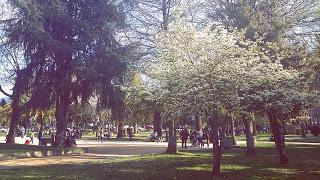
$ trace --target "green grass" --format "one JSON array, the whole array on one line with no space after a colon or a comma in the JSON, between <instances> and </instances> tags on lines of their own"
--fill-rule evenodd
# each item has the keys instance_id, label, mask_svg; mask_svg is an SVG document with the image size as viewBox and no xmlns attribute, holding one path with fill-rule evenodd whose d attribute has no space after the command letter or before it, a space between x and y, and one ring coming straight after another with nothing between
<instances>
[{"instance_id":1,"label":"green grass","mask_svg":"<svg viewBox=\"0 0 320 180\"><path fill-rule=\"evenodd\" d=\"M305 138L301 137L301 135L286 135L286 142L293 142L310 143L320 143L320 136L314 136L311 134L307 134ZM257 141L269 141L269 139L271 136L271 134L269 133L267 134L258 134L257 137ZM245 135L240 135L242 136L236 136L236 140L239 141L245 141Z\"/></svg>"},{"instance_id":2,"label":"green grass","mask_svg":"<svg viewBox=\"0 0 320 180\"><path fill-rule=\"evenodd\" d=\"M148 141L148 139L150 135L152 132L152 130L147 130L149 131L140 131L140 132L136 134L135 133L131 141ZM92 133L92 131L88 132L83 133L82 138L84 140L98 140L98 138L96 138L96 135ZM116 138L116 134L113 134L113 137L110 138L106 140L109 141L128 141L129 139L129 137L120 138Z\"/></svg>"},{"instance_id":3,"label":"green grass","mask_svg":"<svg viewBox=\"0 0 320 180\"><path fill-rule=\"evenodd\" d=\"M107 159L88 163L67 165L54 165L39 167L23 168L12 170L6 170L0 171L0 179L100 179L153 179L202 179L200 180L213 179L210 173L211 169L212 155L211 150L205 150L199 151L196 151L183 151L176 155L168 155L164 154L154 155L148 155L135 157L125 158ZM320 145L288 145L287 150L289 158L289 165L278 165L278 156L273 144L267 143L257 142L257 157L245 157L245 148L240 148L225 150L222 161L222 176L216 179L297 179L304 179L306 180L319 179L320 175L320 157L319 155Z\"/></svg>"}]
</instances>

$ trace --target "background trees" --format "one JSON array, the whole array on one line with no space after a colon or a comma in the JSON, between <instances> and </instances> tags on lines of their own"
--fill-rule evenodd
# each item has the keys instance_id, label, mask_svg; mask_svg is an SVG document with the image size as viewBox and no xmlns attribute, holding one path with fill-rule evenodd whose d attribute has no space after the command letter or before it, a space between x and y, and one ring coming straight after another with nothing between
<instances>
[{"instance_id":1,"label":"background trees","mask_svg":"<svg viewBox=\"0 0 320 180\"><path fill-rule=\"evenodd\" d=\"M220 175L220 164L226 128L226 122L236 114L242 119L246 127L248 155L254 155L253 123L254 115L267 116L270 124L280 158L280 162L284 164L288 161L284 148L284 136L283 125L312 106L319 89L319 53L312 43L319 31L319 17L315 14L319 9L319 2L311 0L212 0L208 1L150 0L119 1L99 0L93 1L63 0L49 1L30 0L26 1L9 1L14 14L1 22L1 62L5 62L2 68L8 79L14 83L12 94L5 93L12 98L10 130L7 142L11 144L14 131L23 113L31 109L40 112L54 109L57 122L57 146L64 146L65 132L68 120L73 119L79 124L85 119L91 119L94 113L118 123L118 137L122 137L123 123L127 121L134 124L147 113L154 112L155 131L162 132L162 119L166 119L170 128L168 149L169 153L177 153L175 122L187 116L196 116L209 121L212 127L215 147L213 167L213 175ZM94 95L97 99L97 108L90 107L89 102Z\"/></svg>"}]
</instances>

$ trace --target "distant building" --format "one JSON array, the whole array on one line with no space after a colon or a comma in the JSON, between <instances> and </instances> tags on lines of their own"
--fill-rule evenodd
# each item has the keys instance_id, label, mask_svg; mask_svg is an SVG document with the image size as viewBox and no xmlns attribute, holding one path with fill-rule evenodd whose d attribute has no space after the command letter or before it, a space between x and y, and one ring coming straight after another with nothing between
<instances>
[{"instance_id":1,"label":"distant building","mask_svg":"<svg viewBox=\"0 0 320 180\"><path fill-rule=\"evenodd\" d=\"M313 109L312 109L310 113L311 117L310 122L311 127L313 125L320 125L320 107L318 107Z\"/></svg>"}]
</instances>

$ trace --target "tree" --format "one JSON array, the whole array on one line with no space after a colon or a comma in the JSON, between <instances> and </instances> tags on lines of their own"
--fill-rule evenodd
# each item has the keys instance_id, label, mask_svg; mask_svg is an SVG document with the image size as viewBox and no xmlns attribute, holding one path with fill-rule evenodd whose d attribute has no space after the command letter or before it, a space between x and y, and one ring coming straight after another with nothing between
<instances>
[{"instance_id":1,"label":"tree","mask_svg":"<svg viewBox=\"0 0 320 180\"><path fill-rule=\"evenodd\" d=\"M151 54L153 57L155 50L155 34L163 30L167 30L169 22L172 18L176 7L179 7L181 0L157 0L153 1L149 0L131 0L127 8L128 10L129 32L126 33L130 41L137 43L142 47L140 51L142 58Z\"/></svg>"},{"instance_id":2,"label":"tree","mask_svg":"<svg viewBox=\"0 0 320 180\"><path fill-rule=\"evenodd\" d=\"M245 29L247 38L254 40L256 35L262 36L265 42L273 42L278 41L284 38L288 38L291 42L306 37L310 37L315 32L317 32L317 26L318 17L315 15L319 8L319 2L311 0L236 0L232 1L226 0L211 0L207 2L207 15L212 21L219 22L226 26L227 28L234 27L241 29Z\"/></svg>"},{"instance_id":3,"label":"tree","mask_svg":"<svg viewBox=\"0 0 320 180\"><path fill-rule=\"evenodd\" d=\"M94 116L94 111L92 107L89 103L79 104L81 103L73 103L69 108L69 119L68 117L69 122L74 122L76 125L76 127L84 127L84 125L92 120Z\"/></svg>"},{"instance_id":4,"label":"tree","mask_svg":"<svg viewBox=\"0 0 320 180\"><path fill-rule=\"evenodd\" d=\"M207 16L216 23L221 23L228 29L238 28L239 29L244 29L246 38L257 42L260 47L268 51L268 56L275 61L280 61L284 68L299 70L308 55L306 55L304 46L301 46L299 42L307 39L314 38L313 33L317 31L318 24L317 26L318 17L314 15L318 10L320 5L318 1L306 0L296 0L292 1L288 0L273 0L269 1L261 0L237 0L233 1L219 0L208 1ZM254 107L249 106L255 103L246 101L241 101L241 107L244 111L251 112L255 111ZM251 132L251 122L245 118L244 121L247 127L246 132L249 141L252 142L253 136ZM306 44L310 44L310 40L307 40ZM296 102L298 105L302 101ZM243 102L248 102L248 104L243 104ZM272 130L278 129L280 128L272 128ZM291 46L292 44L296 44L296 46ZM251 94L249 91L246 95ZM298 97L304 95L300 94Z\"/></svg>"},{"instance_id":5,"label":"tree","mask_svg":"<svg viewBox=\"0 0 320 180\"><path fill-rule=\"evenodd\" d=\"M26 2L14 1L9 1L15 10L15 16L5 22L5 31L7 39L7 43L13 45L23 45L23 49L25 57L28 61L26 68L31 75L26 77L34 78L31 100L42 97L46 104L42 103L36 106L49 106L54 105L56 110L55 116L57 121L57 141L56 146L63 147L69 107L72 101L72 98L81 93L74 90L78 80L82 82L90 78L81 76L78 73L85 69L89 69L93 68L99 73L99 64L105 63L109 64L109 68L104 70L108 76L105 82L110 86L112 80L116 75L121 74L121 71L113 72L113 67L125 66L120 61L123 52L122 47L114 37L117 29L122 27L124 19L119 4L113 3L105 0L80 2L76 1L45 1L31 0ZM14 86L13 94L21 95L19 86ZM15 84L19 85L23 83L17 79ZM13 102L13 114L19 114L14 112L16 108ZM31 101L34 106L36 102L44 102L42 101ZM97 77L101 74L94 74Z\"/></svg>"},{"instance_id":6,"label":"tree","mask_svg":"<svg viewBox=\"0 0 320 180\"><path fill-rule=\"evenodd\" d=\"M138 71L130 70L132 71L128 71L126 76L126 80L122 88L122 89L125 93L125 106L129 115L129 117L134 126L134 132L136 133L137 129L136 125L138 124L136 123L143 123L144 118L145 114L149 114L154 113L154 117L160 118L160 121L154 121L154 124L161 124L161 117L159 113L156 116L155 109L155 104L152 98L151 97L150 92L145 88L146 86L144 81L143 81L141 73L137 72ZM159 128L155 125L153 130L157 131Z\"/></svg>"},{"instance_id":7,"label":"tree","mask_svg":"<svg viewBox=\"0 0 320 180\"><path fill-rule=\"evenodd\" d=\"M275 144L280 156L280 163L284 164L288 162L288 159L285 153L284 146L284 131L282 126L289 120L297 116L313 102L311 97L312 95L303 87L307 87L307 85L303 80L304 78L302 73L294 69L287 69L280 61L281 57L277 56L278 59L276 64L269 62L259 68L261 75L252 76L253 79L247 79L246 82L249 83L244 86L246 88L239 91L242 97L242 104L248 104L247 108L259 113L266 114L268 115L269 120L272 132L275 139ZM274 56L271 60L274 61Z\"/></svg>"},{"instance_id":8,"label":"tree","mask_svg":"<svg viewBox=\"0 0 320 180\"><path fill-rule=\"evenodd\" d=\"M224 126L224 118L221 114L223 107L227 108L238 101L236 88L241 85L241 78L249 68L260 60L256 46L253 42L243 41L241 32L234 31L230 33L221 27L208 27L201 31L197 31L192 25L182 22L177 22L170 25L168 30L159 35L158 44L159 62L153 65L149 73L152 78L154 78L157 84L157 102L162 103L165 113L174 118L181 116L181 114L196 113L208 114L213 123L214 137L214 142L218 142L220 137L216 134L224 135L220 128ZM224 145L221 143L215 143L217 151L216 150L213 172L214 176L220 174L221 149ZM247 49L241 47L238 43L247 45ZM175 42L170 40L175 38Z\"/></svg>"},{"instance_id":9,"label":"tree","mask_svg":"<svg viewBox=\"0 0 320 180\"><path fill-rule=\"evenodd\" d=\"M11 45L5 42L8 40L5 36L4 38L3 27L1 23L0 36L0 60L1 78L0 91L5 95L11 99L11 105L10 111L6 111L7 118L11 117L10 118L10 127L6 141L8 143L13 143L13 139L15 130L20 120L21 113L27 109L22 96L26 93L29 82L30 74L30 69L25 67L26 61L22 56L21 51L20 53L21 47L18 45ZM1 85L12 86L13 84L12 93L5 92ZM6 20L7 14L3 13L5 14L1 14L1 22ZM4 8L8 8L5 5Z\"/></svg>"}]
</instances>

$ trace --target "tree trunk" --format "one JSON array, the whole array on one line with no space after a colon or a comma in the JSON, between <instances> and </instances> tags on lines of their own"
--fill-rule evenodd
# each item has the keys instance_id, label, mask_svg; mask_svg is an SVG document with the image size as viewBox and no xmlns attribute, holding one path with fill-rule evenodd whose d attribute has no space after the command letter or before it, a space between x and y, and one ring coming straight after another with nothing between
<instances>
[{"instance_id":1,"label":"tree trunk","mask_svg":"<svg viewBox=\"0 0 320 180\"><path fill-rule=\"evenodd\" d=\"M70 91L66 89L59 92L57 94L56 107L56 111L55 113L57 130L56 135L56 140L54 144L55 147L65 147L66 145L65 143L66 137L67 123L68 111L70 103Z\"/></svg>"},{"instance_id":2,"label":"tree trunk","mask_svg":"<svg viewBox=\"0 0 320 180\"><path fill-rule=\"evenodd\" d=\"M252 121L253 127L253 136L256 137L257 137L257 131L255 118L253 117Z\"/></svg>"},{"instance_id":3,"label":"tree trunk","mask_svg":"<svg viewBox=\"0 0 320 180\"><path fill-rule=\"evenodd\" d=\"M136 123L134 123L134 134L137 134L138 132L138 124Z\"/></svg>"},{"instance_id":4,"label":"tree trunk","mask_svg":"<svg viewBox=\"0 0 320 180\"><path fill-rule=\"evenodd\" d=\"M212 174L213 176L217 176L221 175L221 170L220 172L221 166L222 152L221 141L219 141L219 129L220 125L219 120L216 116L215 118L212 118L212 128L213 142L214 146L213 151L213 161Z\"/></svg>"},{"instance_id":5,"label":"tree trunk","mask_svg":"<svg viewBox=\"0 0 320 180\"><path fill-rule=\"evenodd\" d=\"M123 123L120 121L118 124L118 126L117 131L118 129L117 134L117 138L123 138L124 137L123 130Z\"/></svg>"},{"instance_id":6,"label":"tree trunk","mask_svg":"<svg viewBox=\"0 0 320 180\"><path fill-rule=\"evenodd\" d=\"M195 116L195 125L196 131L198 131L202 130L202 122L201 118L198 114L196 115Z\"/></svg>"},{"instance_id":7,"label":"tree trunk","mask_svg":"<svg viewBox=\"0 0 320 180\"><path fill-rule=\"evenodd\" d=\"M247 117L247 115L243 115L242 117L244 125L245 125L246 142L246 155L251 156L255 156L256 152L255 154L254 144L255 146L255 141L253 133L253 124L252 120Z\"/></svg>"},{"instance_id":8,"label":"tree trunk","mask_svg":"<svg viewBox=\"0 0 320 180\"><path fill-rule=\"evenodd\" d=\"M231 114L231 119L229 120L231 120L230 124L231 130L231 135L232 139L233 143L232 141L233 145L236 145L235 131L234 116L235 115Z\"/></svg>"},{"instance_id":9,"label":"tree trunk","mask_svg":"<svg viewBox=\"0 0 320 180\"><path fill-rule=\"evenodd\" d=\"M154 132L157 132L158 134L162 133L162 125L161 116L161 112L157 111L155 111L154 114Z\"/></svg>"},{"instance_id":10,"label":"tree trunk","mask_svg":"<svg viewBox=\"0 0 320 180\"><path fill-rule=\"evenodd\" d=\"M285 133L280 130L282 129L280 124L277 120L275 116L272 112L269 112L268 115L271 128L275 143L277 151L278 151L280 158L280 164L287 164L288 162L288 158L285 152L285 147L284 134Z\"/></svg>"},{"instance_id":11,"label":"tree trunk","mask_svg":"<svg viewBox=\"0 0 320 180\"><path fill-rule=\"evenodd\" d=\"M21 107L20 103L21 93L21 84L20 80L21 78L19 73L17 73L16 81L13 89L13 93L11 98L12 100L12 111L10 124L10 128L8 134L6 138L6 143L9 144L13 144L14 142L15 132L17 128L19 121L19 120L21 113Z\"/></svg>"},{"instance_id":12,"label":"tree trunk","mask_svg":"<svg viewBox=\"0 0 320 180\"><path fill-rule=\"evenodd\" d=\"M168 0L162 0L162 17L163 19L162 30L168 30L169 20L169 11L170 7L168 6L171 4L166 1Z\"/></svg>"},{"instance_id":13,"label":"tree trunk","mask_svg":"<svg viewBox=\"0 0 320 180\"><path fill-rule=\"evenodd\" d=\"M175 122L176 121L172 120L169 123L169 129L168 146L166 152L168 154L176 154L177 152L177 141L176 137Z\"/></svg>"},{"instance_id":14,"label":"tree trunk","mask_svg":"<svg viewBox=\"0 0 320 180\"><path fill-rule=\"evenodd\" d=\"M241 130L240 124L240 120L239 119L241 118L237 119L236 123L237 135L241 135L241 133L240 128Z\"/></svg>"},{"instance_id":15,"label":"tree trunk","mask_svg":"<svg viewBox=\"0 0 320 180\"><path fill-rule=\"evenodd\" d=\"M303 122L300 124L301 131L301 135L304 139L306 136L306 127L304 123Z\"/></svg>"},{"instance_id":16,"label":"tree trunk","mask_svg":"<svg viewBox=\"0 0 320 180\"><path fill-rule=\"evenodd\" d=\"M224 118L220 124L221 126L221 128L219 128L219 133L218 131L221 140L220 141L220 145L223 151L224 145L225 147L226 137L226 117L222 117Z\"/></svg>"}]
</instances>

